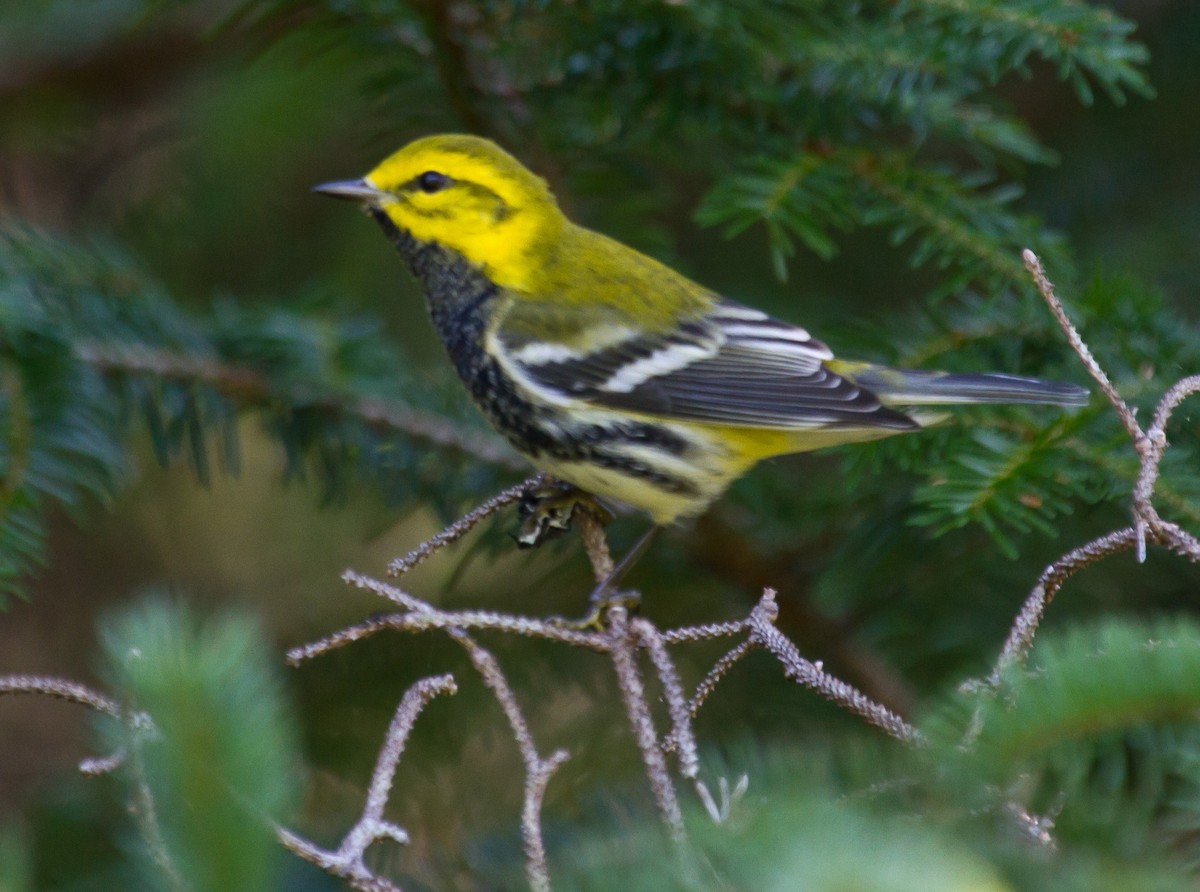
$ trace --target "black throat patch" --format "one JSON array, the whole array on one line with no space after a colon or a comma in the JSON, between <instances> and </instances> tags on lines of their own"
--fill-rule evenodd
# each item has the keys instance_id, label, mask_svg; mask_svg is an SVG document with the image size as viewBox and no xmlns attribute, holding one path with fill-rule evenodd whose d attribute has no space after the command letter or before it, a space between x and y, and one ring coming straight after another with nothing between
<instances>
[{"instance_id":1,"label":"black throat patch","mask_svg":"<svg viewBox=\"0 0 1200 892\"><path fill-rule=\"evenodd\" d=\"M558 408L529 401L484 347L484 337L502 294L500 288L461 255L435 242L421 242L397 227L383 211L372 208L371 213L397 249L422 288L432 324L444 344L458 374L474 400L496 429L520 452L533 459L544 456L570 461L584 461L651 482L670 493L695 494L693 484L621 453L620 446L631 444L652 447L673 455L683 455L689 447L686 441L662 426L630 420L604 424L576 424Z\"/></svg>"}]
</instances>

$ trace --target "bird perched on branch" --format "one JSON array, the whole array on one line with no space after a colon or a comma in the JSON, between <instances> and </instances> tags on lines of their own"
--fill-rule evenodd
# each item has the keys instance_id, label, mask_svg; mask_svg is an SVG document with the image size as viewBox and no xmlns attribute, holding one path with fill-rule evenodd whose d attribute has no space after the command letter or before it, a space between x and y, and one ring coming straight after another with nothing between
<instances>
[{"instance_id":1,"label":"bird perched on branch","mask_svg":"<svg viewBox=\"0 0 1200 892\"><path fill-rule=\"evenodd\" d=\"M418 139L387 158L362 179L325 183L314 191L360 202L395 245L424 290L431 319L461 379L490 422L531 464L594 495L644 509L658 526L696 515L762 458L915 431L940 417L921 407L946 404L999 403L1084 404L1088 395L1080 387L1003 374L957 374L899 369L840 359L804 329L728 299L628 246L568 221L545 182L491 141L462 134Z\"/></svg>"}]
</instances>

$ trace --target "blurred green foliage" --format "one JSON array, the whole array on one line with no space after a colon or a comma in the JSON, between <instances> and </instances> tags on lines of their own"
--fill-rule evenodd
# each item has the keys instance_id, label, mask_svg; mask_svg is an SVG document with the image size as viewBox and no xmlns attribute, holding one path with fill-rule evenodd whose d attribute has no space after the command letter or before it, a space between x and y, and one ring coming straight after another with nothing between
<instances>
[{"instance_id":1,"label":"blurred green foliage","mask_svg":"<svg viewBox=\"0 0 1200 892\"><path fill-rule=\"evenodd\" d=\"M1036 249L1101 363L1144 417L1166 385L1200 367L1196 89L1200 9L1185 0L1104 4L1048 0L600 3L263 0L9 2L0 16L0 597L0 671L89 672L95 614L162 582L191 595L191 610L151 607L105 620L104 684L152 716L161 736L138 744L169 849L196 887L334 889L319 872L293 864L270 880L261 830L305 789L298 825L329 841L353 823L382 731L407 684L431 672L455 671L462 692L422 716L399 772L390 812L415 838L409 851L377 846L374 865L417 889L519 887L519 763L494 705L453 646L436 636L367 641L296 673L282 697L269 664L289 645L380 608L336 586L345 562L369 571L522 473L467 405L428 329L418 293L366 222L307 195L312 183L360 173L412 136L461 129L495 137L550 180L570 216L648 251L735 298L805 324L844 355L956 370L992 369L1085 381L1020 267L1020 248ZM752 780L729 828L691 818L699 856L689 870L657 850L639 765L604 665L553 647L491 640L543 743L574 753L549 788L545 814L552 869L564 888L775 888L855 882L866 888L1022 888L1187 888L1195 855L1194 628L1139 618L1194 610L1195 572L1155 553L1144 567L1118 558L1082 575L1055 602L1048 623L1118 616L1045 644L1031 672L1007 681L970 756L956 750L975 700L940 693L987 668L1026 590L1049 559L1124 520L1136 457L1100 398L1080 413L981 409L925 434L759 467L695 526L666 536L632 574L648 616L666 626L742 615L764 584L781 589L781 627L813 658L894 708L928 715L929 751L903 754L790 684L767 659L738 667L697 721L712 760ZM81 890L163 882L123 806L137 782L43 780L71 771L72 741L47 714L18 712L14 724L51 742L30 748L24 733L0 735L0 764L28 766L19 784L0 783L0 816L20 815L0 839L0 885ZM576 614L590 582L575 539L516 556L508 515L405 581L441 604ZM1186 404L1175 421L1157 501L1166 516L1200 528L1200 421ZM995 812L996 789L1040 814L1058 813L1055 853L1015 838L1011 818ZM720 656L699 648L680 659L692 683ZM612 530L618 550L639 533L641 520L621 517ZM226 745L211 763L195 755L199 731ZM236 601L235 618L201 619Z\"/></svg>"},{"instance_id":2,"label":"blurred green foliage","mask_svg":"<svg viewBox=\"0 0 1200 892\"><path fill-rule=\"evenodd\" d=\"M292 719L260 630L249 617L226 616L199 623L184 607L151 599L123 616L109 618L104 645L109 686L134 715L130 722L107 721L110 750L126 753L124 772L141 838L132 848L145 862L138 874L162 889L226 890L274 888L278 884L283 853L275 841L274 822L288 817L298 798L294 778L299 762Z\"/></svg>"},{"instance_id":3,"label":"blurred green foliage","mask_svg":"<svg viewBox=\"0 0 1200 892\"><path fill-rule=\"evenodd\" d=\"M1009 673L1000 690L981 702L975 695L956 692L933 699L919 727L928 735L925 747L903 750L853 736L768 752L739 750L708 767L708 776L746 770L752 780L725 823L714 825L697 805L691 817L693 848L673 856L649 816L626 816L639 830L624 826L605 837L581 842L582 852L567 870L568 888L657 890L792 889L932 890L1193 889L1190 870L1199 818L1196 753L1200 629L1193 620L1163 619L1150 624L1114 619L1043 637L1026 668ZM1018 798L1046 818L1041 826L1010 809ZM968 727L976 728L972 747L964 746Z\"/></svg>"}]
</instances>

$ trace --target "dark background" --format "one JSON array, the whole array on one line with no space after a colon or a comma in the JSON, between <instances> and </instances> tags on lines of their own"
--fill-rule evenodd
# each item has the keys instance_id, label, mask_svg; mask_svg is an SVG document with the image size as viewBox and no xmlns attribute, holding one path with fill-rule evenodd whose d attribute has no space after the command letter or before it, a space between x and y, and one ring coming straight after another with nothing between
<instances>
[{"instance_id":1,"label":"dark background","mask_svg":"<svg viewBox=\"0 0 1200 892\"><path fill-rule=\"evenodd\" d=\"M308 194L317 182L359 175L411 137L465 126L440 94L364 87L380 76L378 57L305 26L303 10L258 24L219 4L54 3L9 0L0 14L0 213L76 237L114 237L185 306L201 311L220 300L376 316L421 372L440 387L447 370L415 290L373 226L347 208ZM52 522L51 564L34 579L32 596L0 613L0 672L41 672L88 679L96 669L96 617L148 590L165 591L208 610L239 603L262 617L280 651L382 607L337 581L343 567L375 573L441 525L427 505L391 506L364 484L350 484L329 501L314 483L281 481L279 449L249 421L242 425L243 467L202 487L185 461L161 469L140 442L133 484L109 507ZM1121 500L1078 508L1063 538L1024 537L1017 561L1000 557L987 535L974 528L935 538L926 531L875 557L863 589L847 595L855 556L826 560L838 546L821 538L820 515L829 500L850 499L836 456L802 456L776 462L693 528L673 532L634 575L648 615L664 625L743 615L766 583L780 588L784 627L806 651L897 707L989 663L1024 593L1045 563L1091 531L1120 521ZM1007 78L998 91L1060 157L1057 164L1013 172L1027 183L1023 204L1065 235L1082 273L1129 274L1162 290L1183 319L1200 316L1200 113L1200 5L1188 0L1131 0L1113 6L1137 22L1157 98L1083 106L1048 66L1034 62L1031 79ZM854 339L852 319L901 317L936 280L938 270L912 270L882 233L851 234L831 263L801 251L785 285L774 278L762 235L754 229L729 242L691 217L708 183L691 171L640 159L614 190L566 192L568 176L543 166L573 217L644 248L726 294L802 323L837 347ZM519 792L516 754L486 693L473 680L454 703L432 707L413 743L397 819L421 832L406 870L436 872L468 839L468 863L515 843ZM345 825L355 809L390 708L415 676L465 669L462 655L438 636L379 639L288 674L290 693L303 715L309 807L329 829ZM608 808L601 779L640 793L638 765L602 660L540 644L498 641L495 648L531 707L539 735L580 753L555 782L546 808L566 822ZM73 766L91 750L88 724L72 706L28 700L0 703L0 822L34 828L41 864L68 850L46 876L65 883L81 840L119 811L103 782L78 779ZM576 613L588 588L587 565L572 539L530 554L503 547L510 517L484 535L497 548L457 547L414 572L404 585L441 604L541 613ZM714 740L767 739L852 721L784 682L765 659L734 675L699 727ZM1185 604L1195 582L1165 557L1139 573L1125 557L1085 576L1050 618ZM794 542L749 509L786 500L801 520ZM938 615L906 615L904 594L926 584L937 587ZM641 521L626 517L614 529L618 546L633 541ZM718 654L699 648L689 669L698 673ZM974 558L989 553L982 576Z\"/></svg>"}]
</instances>

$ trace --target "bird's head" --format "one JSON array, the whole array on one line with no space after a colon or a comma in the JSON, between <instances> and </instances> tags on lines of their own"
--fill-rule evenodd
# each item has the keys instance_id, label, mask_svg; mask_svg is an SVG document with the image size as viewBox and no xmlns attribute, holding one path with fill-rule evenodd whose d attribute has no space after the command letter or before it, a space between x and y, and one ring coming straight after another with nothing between
<instances>
[{"instance_id":1,"label":"bird's head","mask_svg":"<svg viewBox=\"0 0 1200 892\"><path fill-rule=\"evenodd\" d=\"M361 202L367 208L384 213L391 222L419 242L439 244L462 255L502 287L528 289L546 250L554 244L564 219L546 183L493 142L479 137L463 135L440 135L416 140L385 159L362 179L326 183L314 188L315 192Z\"/></svg>"}]
</instances>

